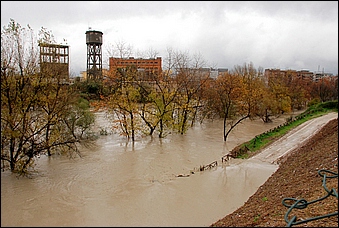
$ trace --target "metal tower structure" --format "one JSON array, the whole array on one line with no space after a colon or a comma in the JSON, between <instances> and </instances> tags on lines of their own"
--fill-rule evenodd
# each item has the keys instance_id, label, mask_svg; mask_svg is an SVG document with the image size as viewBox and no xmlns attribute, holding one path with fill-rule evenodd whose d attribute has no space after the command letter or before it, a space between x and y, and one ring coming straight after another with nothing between
<instances>
[{"instance_id":1,"label":"metal tower structure","mask_svg":"<svg viewBox=\"0 0 339 228\"><path fill-rule=\"evenodd\" d=\"M87 56L87 80L92 79L96 80L97 79L102 79L102 47L101 49L102 43L102 37L103 33L99 31L90 30L86 32Z\"/></svg>"}]
</instances>

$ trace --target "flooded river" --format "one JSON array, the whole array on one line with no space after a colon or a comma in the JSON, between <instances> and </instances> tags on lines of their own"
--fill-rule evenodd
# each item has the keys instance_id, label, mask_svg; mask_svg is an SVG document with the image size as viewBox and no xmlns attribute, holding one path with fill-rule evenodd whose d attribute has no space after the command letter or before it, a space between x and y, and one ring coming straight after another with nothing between
<instances>
[{"instance_id":1,"label":"flooded river","mask_svg":"<svg viewBox=\"0 0 339 228\"><path fill-rule=\"evenodd\" d=\"M288 116L282 116L271 123L265 124L260 120L251 121L246 120L232 131L226 144L223 140L222 121L207 122L202 125L198 125L191 129L184 135L171 134L163 139L146 137L138 140L134 143L126 143L126 139L113 134L100 137L91 148L81 148L82 158L71 159L57 155L49 157L43 155L36 162L36 173L30 178L17 178L15 174L6 171L1 173L1 226L208 226L219 219L232 212L244 204L278 167L272 164L235 159L221 165L221 157L226 154L236 146L251 139L255 136L283 123ZM214 161L218 161L218 166L201 172L190 173L201 165L206 165ZM98 114L98 127L107 126L102 114ZM189 177L176 177L181 174Z\"/></svg>"}]
</instances>

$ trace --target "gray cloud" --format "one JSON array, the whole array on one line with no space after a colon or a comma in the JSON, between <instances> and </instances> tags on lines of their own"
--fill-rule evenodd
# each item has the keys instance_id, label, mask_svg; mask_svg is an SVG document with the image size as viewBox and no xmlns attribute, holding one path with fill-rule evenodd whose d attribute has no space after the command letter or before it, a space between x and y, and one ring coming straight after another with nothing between
<instances>
[{"instance_id":1,"label":"gray cloud","mask_svg":"<svg viewBox=\"0 0 339 228\"><path fill-rule=\"evenodd\" d=\"M192 54L200 53L211 66L232 68L236 65L251 62L257 67L274 68L317 71L319 67L329 73L338 74L338 1L240 1L141 1L57 1L1 1L1 27L6 26L11 18L23 26L29 24L37 33L41 26L51 30L59 43L65 38L70 46L70 60L71 70L77 75L86 68L86 54L85 33L89 27L103 32L103 50L109 45L119 41L124 41L134 47L135 53L151 48L157 50L161 56L166 56L166 47L171 47L176 50L188 51ZM104 58L106 66L108 61Z\"/></svg>"}]
</instances>

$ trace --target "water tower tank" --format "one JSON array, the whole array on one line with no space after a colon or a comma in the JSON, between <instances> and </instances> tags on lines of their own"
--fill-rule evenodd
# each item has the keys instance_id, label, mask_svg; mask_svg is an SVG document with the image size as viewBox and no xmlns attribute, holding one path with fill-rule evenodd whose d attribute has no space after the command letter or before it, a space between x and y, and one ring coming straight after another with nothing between
<instances>
[{"instance_id":1,"label":"water tower tank","mask_svg":"<svg viewBox=\"0 0 339 228\"><path fill-rule=\"evenodd\" d=\"M102 35L103 33L99 31L95 31L94 30L90 31L86 31L86 44L100 44L101 46L102 42Z\"/></svg>"}]
</instances>

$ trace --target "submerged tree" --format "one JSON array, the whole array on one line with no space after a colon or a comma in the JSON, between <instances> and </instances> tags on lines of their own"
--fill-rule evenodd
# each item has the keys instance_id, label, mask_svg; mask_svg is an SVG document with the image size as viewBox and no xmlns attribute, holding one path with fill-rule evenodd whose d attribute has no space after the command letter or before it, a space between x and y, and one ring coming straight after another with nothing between
<instances>
[{"instance_id":1,"label":"submerged tree","mask_svg":"<svg viewBox=\"0 0 339 228\"><path fill-rule=\"evenodd\" d=\"M117 123L119 125L123 135L130 139L134 142L137 134L140 128L140 122L138 113L139 111L138 104L140 99L140 95L138 87L136 84L137 73L138 73L136 69L132 67L129 67L121 71L121 86L112 94L109 97L106 104L109 111L114 114L115 118L114 123Z\"/></svg>"},{"instance_id":2,"label":"submerged tree","mask_svg":"<svg viewBox=\"0 0 339 228\"><path fill-rule=\"evenodd\" d=\"M257 70L254 68L252 63L241 66L236 66L232 72L225 72L219 75L216 80L210 81L206 84L207 86L204 91L204 110L209 117L218 116L223 118L223 138L225 142L229 134L239 123L248 118L253 118L258 111L258 107L260 103L260 99L262 96L263 83L260 78L261 74L261 69Z\"/></svg>"},{"instance_id":3,"label":"submerged tree","mask_svg":"<svg viewBox=\"0 0 339 228\"><path fill-rule=\"evenodd\" d=\"M232 125L228 131L227 128L227 120L236 118L238 114L238 108L240 107L244 91L244 85L241 77L237 76L237 75L226 72L221 75L209 86L213 87L208 89L207 96L208 101L206 104L211 112L219 115L223 120L223 137L225 142L229 133L233 129Z\"/></svg>"},{"instance_id":4,"label":"submerged tree","mask_svg":"<svg viewBox=\"0 0 339 228\"><path fill-rule=\"evenodd\" d=\"M176 121L175 126L177 130L180 134L184 134L190 126L194 124L196 117L198 113L198 109L201 105L201 96L204 85L208 80L210 76L209 68L204 68L205 62L200 55L194 55L192 60L189 55L185 53L176 53L174 58L176 74L174 79L175 85L178 90L178 97L175 102L176 106Z\"/></svg>"}]
</instances>

